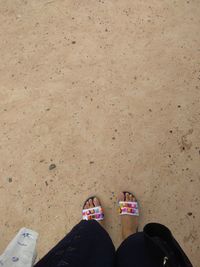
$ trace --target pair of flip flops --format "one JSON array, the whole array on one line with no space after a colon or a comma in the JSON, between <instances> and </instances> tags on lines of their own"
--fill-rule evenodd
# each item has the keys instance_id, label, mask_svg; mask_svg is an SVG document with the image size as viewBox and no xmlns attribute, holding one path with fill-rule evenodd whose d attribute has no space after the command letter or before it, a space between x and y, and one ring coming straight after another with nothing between
<instances>
[{"instance_id":1,"label":"pair of flip flops","mask_svg":"<svg viewBox=\"0 0 200 267\"><path fill-rule=\"evenodd\" d=\"M120 201L118 202L119 208L119 215L124 215L139 216L139 211L138 202L136 201ZM82 213L83 219L84 220L93 220L100 221L104 219L104 214L101 205L87 209L84 209L84 207ZM92 200L96 197L90 197L85 201L84 206L89 199L93 199ZM125 200L125 195L126 193L130 194L132 193L127 192L123 192L124 194L124 198Z\"/></svg>"}]
</instances>

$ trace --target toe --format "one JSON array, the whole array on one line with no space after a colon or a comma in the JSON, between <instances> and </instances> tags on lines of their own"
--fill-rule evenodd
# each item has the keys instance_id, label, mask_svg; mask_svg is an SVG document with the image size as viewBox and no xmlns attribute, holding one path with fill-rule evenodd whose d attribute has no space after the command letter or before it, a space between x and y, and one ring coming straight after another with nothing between
<instances>
[{"instance_id":1,"label":"toe","mask_svg":"<svg viewBox=\"0 0 200 267\"><path fill-rule=\"evenodd\" d=\"M93 200L94 205L95 207L100 206L100 201L95 197Z\"/></svg>"},{"instance_id":2,"label":"toe","mask_svg":"<svg viewBox=\"0 0 200 267\"><path fill-rule=\"evenodd\" d=\"M89 204L88 200L85 204L84 209L88 209L89 208Z\"/></svg>"},{"instance_id":3,"label":"toe","mask_svg":"<svg viewBox=\"0 0 200 267\"><path fill-rule=\"evenodd\" d=\"M133 198L134 198L132 194L129 194L129 199L130 201L134 201Z\"/></svg>"},{"instance_id":4,"label":"toe","mask_svg":"<svg viewBox=\"0 0 200 267\"><path fill-rule=\"evenodd\" d=\"M137 202L137 200L133 194L132 196L132 200L133 202Z\"/></svg>"},{"instance_id":5,"label":"toe","mask_svg":"<svg viewBox=\"0 0 200 267\"><path fill-rule=\"evenodd\" d=\"M129 198L129 193L126 193L125 196L125 200L127 201L131 200Z\"/></svg>"},{"instance_id":6,"label":"toe","mask_svg":"<svg viewBox=\"0 0 200 267\"><path fill-rule=\"evenodd\" d=\"M90 208L93 208L94 207L93 200L91 199L89 199L89 204Z\"/></svg>"}]
</instances>

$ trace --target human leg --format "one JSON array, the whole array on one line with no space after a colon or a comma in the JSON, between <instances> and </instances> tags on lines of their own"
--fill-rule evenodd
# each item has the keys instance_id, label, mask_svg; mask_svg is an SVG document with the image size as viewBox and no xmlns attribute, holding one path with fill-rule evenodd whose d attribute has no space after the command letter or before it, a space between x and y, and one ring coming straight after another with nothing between
<instances>
[{"instance_id":1,"label":"human leg","mask_svg":"<svg viewBox=\"0 0 200 267\"><path fill-rule=\"evenodd\" d=\"M37 267L65 267L63 266L72 267L103 267L101 266L109 267L113 267L114 261L115 249L111 239L106 231L98 221L94 220L82 220L79 224L75 226L69 234L62 240L43 258L34 266ZM84 204L84 209L92 209L92 207L97 207L100 203L94 199L90 199Z\"/></svg>"},{"instance_id":2,"label":"human leg","mask_svg":"<svg viewBox=\"0 0 200 267\"><path fill-rule=\"evenodd\" d=\"M178 243L173 236L169 229L165 226L157 223L153 223L147 224L144 228L143 232L138 233L134 227L133 219L134 219L131 213L125 217L122 213L122 235L124 240L118 249L116 253L116 267L152 267L169 266L174 267L178 266L187 267L192 267L192 265L188 258ZM124 212L129 211L127 207L127 203L130 203L132 200L128 194L125 194L126 199L123 201L128 202L124 204L125 207ZM137 200L133 198L134 202Z\"/></svg>"}]
</instances>

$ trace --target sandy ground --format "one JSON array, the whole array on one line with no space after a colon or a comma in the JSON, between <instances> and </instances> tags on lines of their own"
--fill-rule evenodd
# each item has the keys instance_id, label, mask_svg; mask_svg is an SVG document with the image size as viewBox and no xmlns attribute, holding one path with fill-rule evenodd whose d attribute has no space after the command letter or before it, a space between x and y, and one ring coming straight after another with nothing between
<instances>
[{"instance_id":1,"label":"sandy ground","mask_svg":"<svg viewBox=\"0 0 200 267\"><path fill-rule=\"evenodd\" d=\"M109 0L89 1L73 0L42 0L38 1L18 0L0 0L0 7L0 213L0 231L1 237L0 252L3 251L9 241L22 226L29 227L39 232L38 252L40 258L80 220L83 201L90 195L98 194L106 209L106 226L116 245L120 243L120 225L117 213L117 195L120 190L128 189L136 194L142 210L140 229L148 222L157 221L168 225L196 267L200 265L200 88L200 0L148 0ZM52 164L56 164L53 169L48 167Z\"/></svg>"}]
</instances>

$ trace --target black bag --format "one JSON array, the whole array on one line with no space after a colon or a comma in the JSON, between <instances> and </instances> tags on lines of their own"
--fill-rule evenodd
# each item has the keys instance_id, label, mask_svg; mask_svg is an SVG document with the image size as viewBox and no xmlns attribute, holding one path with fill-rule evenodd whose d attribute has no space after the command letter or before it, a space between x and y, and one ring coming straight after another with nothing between
<instances>
[{"instance_id":1,"label":"black bag","mask_svg":"<svg viewBox=\"0 0 200 267\"><path fill-rule=\"evenodd\" d=\"M157 260L158 264L158 266L169 267L192 267L192 265L188 258L178 243L174 238L171 232L168 228L161 224L155 223L150 223L145 226L143 231L150 256Z\"/></svg>"}]
</instances>

